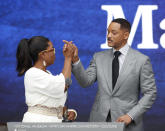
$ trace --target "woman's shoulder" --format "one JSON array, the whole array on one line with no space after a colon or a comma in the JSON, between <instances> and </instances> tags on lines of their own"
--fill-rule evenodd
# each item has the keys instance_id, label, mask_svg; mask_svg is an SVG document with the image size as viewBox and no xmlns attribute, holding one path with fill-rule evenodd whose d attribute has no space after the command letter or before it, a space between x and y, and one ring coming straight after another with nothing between
<instances>
[{"instance_id":1,"label":"woman's shoulder","mask_svg":"<svg viewBox=\"0 0 165 131\"><path fill-rule=\"evenodd\" d=\"M30 69L26 71L25 76L26 78L28 76L33 77L40 76L47 75L49 74L40 69L35 67L31 67ZM46 71L49 72L50 75L52 73L50 71Z\"/></svg>"}]
</instances>

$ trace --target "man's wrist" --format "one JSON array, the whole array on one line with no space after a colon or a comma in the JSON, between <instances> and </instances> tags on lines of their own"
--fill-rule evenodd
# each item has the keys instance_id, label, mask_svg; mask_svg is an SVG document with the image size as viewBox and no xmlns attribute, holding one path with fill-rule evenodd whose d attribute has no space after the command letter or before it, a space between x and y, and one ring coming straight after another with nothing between
<instances>
[{"instance_id":1,"label":"man's wrist","mask_svg":"<svg viewBox=\"0 0 165 131\"><path fill-rule=\"evenodd\" d=\"M79 61L79 57L77 56L75 57L73 57L72 62L74 64Z\"/></svg>"},{"instance_id":2,"label":"man's wrist","mask_svg":"<svg viewBox=\"0 0 165 131\"><path fill-rule=\"evenodd\" d=\"M127 112L127 114L131 119L132 121L133 119L133 117L129 114Z\"/></svg>"},{"instance_id":3,"label":"man's wrist","mask_svg":"<svg viewBox=\"0 0 165 131\"><path fill-rule=\"evenodd\" d=\"M74 63L71 64L74 66L75 66L79 64L80 63L80 59Z\"/></svg>"}]
</instances>

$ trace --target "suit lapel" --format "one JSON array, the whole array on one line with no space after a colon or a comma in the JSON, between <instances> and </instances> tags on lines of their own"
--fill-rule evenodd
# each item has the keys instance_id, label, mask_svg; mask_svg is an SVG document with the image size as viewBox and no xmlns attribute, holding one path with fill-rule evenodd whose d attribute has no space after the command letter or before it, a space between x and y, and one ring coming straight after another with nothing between
<instances>
[{"instance_id":1,"label":"suit lapel","mask_svg":"<svg viewBox=\"0 0 165 131\"><path fill-rule=\"evenodd\" d=\"M104 60L103 63L102 62L104 68L103 68L106 81L107 81L108 87L111 93L112 91L112 67L113 53L112 49L110 49L108 53L108 55L106 55Z\"/></svg>"},{"instance_id":2,"label":"suit lapel","mask_svg":"<svg viewBox=\"0 0 165 131\"><path fill-rule=\"evenodd\" d=\"M121 71L117 80L116 84L112 93L114 94L121 86L121 85L127 77L125 76L129 75L131 70L130 71L131 67L135 61L134 55L131 48L129 48L128 52L124 61L123 65L121 69Z\"/></svg>"}]
</instances>

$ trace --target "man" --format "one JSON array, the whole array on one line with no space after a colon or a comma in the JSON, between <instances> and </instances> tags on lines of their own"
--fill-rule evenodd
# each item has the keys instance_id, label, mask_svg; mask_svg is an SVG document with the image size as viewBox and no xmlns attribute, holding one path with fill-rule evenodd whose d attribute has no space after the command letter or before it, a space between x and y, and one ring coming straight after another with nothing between
<instances>
[{"instance_id":1,"label":"man","mask_svg":"<svg viewBox=\"0 0 165 131\"><path fill-rule=\"evenodd\" d=\"M100 52L94 54L93 58L87 70L84 70L83 66L78 56L78 52L77 47L75 51L75 56L73 60L74 64L73 63L72 71L74 75L82 87L86 87L92 85L97 79L98 83L98 92L97 92L90 116L90 121L99 122L109 122L113 121L120 122L124 122L126 126L126 131L143 131L143 114L151 107L154 102L156 98L156 88L154 76L149 58L145 55L131 48L127 43L127 42L131 28L130 24L127 20L120 18L113 20L110 24L108 28L108 32L107 36L108 42L108 46L113 48L108 50ZM140 94L143 96L140 99Z\"/></svg>"}]
</instances>

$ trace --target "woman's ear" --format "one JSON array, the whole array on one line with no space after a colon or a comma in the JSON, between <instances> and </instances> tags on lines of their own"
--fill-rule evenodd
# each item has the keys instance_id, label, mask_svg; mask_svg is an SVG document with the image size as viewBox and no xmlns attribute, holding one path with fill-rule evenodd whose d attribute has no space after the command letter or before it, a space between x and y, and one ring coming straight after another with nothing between
<instances>
[{"instance_id":1,"label":"woman's ear","mask_svg":"<svg viewBox=\"0 0 165 131\"><path fill-rule=\"evenodd\" d=\"M44 60L45 56L45 53L41 51L38 55L38 58Z\"/></svg>"}]
</instances>

